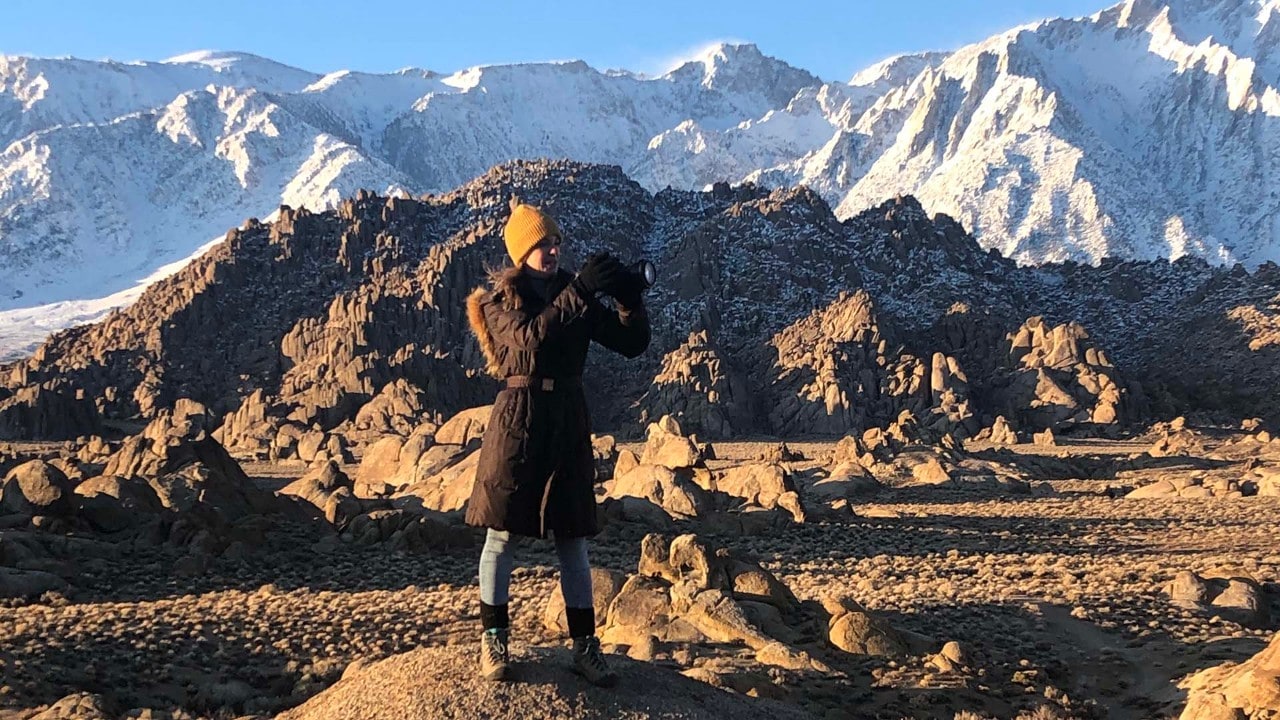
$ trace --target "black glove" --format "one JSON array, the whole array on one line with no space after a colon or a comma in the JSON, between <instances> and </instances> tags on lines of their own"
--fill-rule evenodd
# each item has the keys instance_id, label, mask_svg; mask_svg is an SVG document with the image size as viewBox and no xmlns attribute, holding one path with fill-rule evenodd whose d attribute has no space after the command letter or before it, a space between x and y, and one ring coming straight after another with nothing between
<instances>
[{"instance_id":1,"label":"black glove","mask_svg":"<svg viewBox=\"0 0 1280 720\"><path fill-rule=\"evenodd\" d=\"M589 296L593 296L600 291L614 291L627 270L618 259L608 254L601 253L590 256L579 272L574 282L583 293Z\"/></svg>"},{"instance_id":2,"label":"black glove","mask_svg":"<svg viewBox=\"0 0 1280 720\"><path fill-rule=\"evenodd\" d=\"M632 270L628 269L620 275L618 281L609 293L618 303L622 307L628 309L638 309L642 303L642 293L645 288L641 277Z\"/></svg>"}]
</instances>

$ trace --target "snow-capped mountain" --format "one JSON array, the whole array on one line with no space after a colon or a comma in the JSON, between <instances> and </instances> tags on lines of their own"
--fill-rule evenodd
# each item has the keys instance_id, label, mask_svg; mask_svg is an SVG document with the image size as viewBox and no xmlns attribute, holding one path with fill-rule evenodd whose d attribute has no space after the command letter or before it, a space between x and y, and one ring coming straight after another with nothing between
<instances>
[{"instance_id":1,"label":"snow-capped mountain","mask_svg":"<svg viewBox=\"0 0 1280 720\"><path fill-rule=\"evenodd\" d=\"M1070 259L1096 261L1106 256L1149 258L1195 255L1217 262L1259 263L1280 258L1280 196L1276 192L1280 154L1280 78L1274 50L1280 43L1280 2L1228 0L1131 0L1086 19L1048 21L1015 30L958 51L885 94L820 157L806 158L770 179L810 183L847 215L897 192L912 192L930 209L953 215L988 245L1023 262Z\"/></svg>"},{"instance_id":2,"label":"snow-capped mountain","mask_svg":"<svg viewBox=\"0 0 1280 720\"><path fill-rule=\"evenodd\" d=\"M559 157L618 165L651 190L751 180L769 185L808 184L845 218L898 194L915 194L930 211L953 215L983 243L1023 262L1193 256L1253 266L1280 256L1280 0L1129 0L1086 18L1045 20L951 52L928 52L889 58L843 82L822 80L748 45L717 45L660 77L594 69L582 62L481 66L446 75L418 68L380 75L344 71L321 75L242 53L200 52L145 64L0 56L0 350L15 351L14 323L40 316L32 307L122 294L161 267L178 262L249 216L267 216L282 204L322 210L362 187L418 193L447 191L512 158ZM84 317L64 304L48 311Z\"/></svg>"}]
</instances>

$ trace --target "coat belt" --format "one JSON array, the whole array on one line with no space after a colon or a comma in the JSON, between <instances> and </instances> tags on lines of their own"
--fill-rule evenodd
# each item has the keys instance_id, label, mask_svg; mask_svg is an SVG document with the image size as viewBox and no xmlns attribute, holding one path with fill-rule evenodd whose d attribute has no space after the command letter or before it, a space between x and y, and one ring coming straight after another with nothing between
<instances>
[{"instance_id":1,"label":"coat belt","mask_svg":"<svg viewBox=\"0 0 1280 720\"><path fill-rule=\"evenodd\" d=\"M557 390L567 390L582 387L582 381L580 376L557 377L547 377L527 375L515 375L506 377L505 383L507 388L530 388L550 392Z\"/></svg>"}]
</instances>

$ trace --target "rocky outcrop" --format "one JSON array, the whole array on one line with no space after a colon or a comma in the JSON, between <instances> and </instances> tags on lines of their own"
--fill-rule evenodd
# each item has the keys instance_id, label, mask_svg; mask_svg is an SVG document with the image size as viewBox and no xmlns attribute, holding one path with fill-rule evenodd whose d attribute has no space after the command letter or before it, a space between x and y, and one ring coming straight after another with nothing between
<instances>
[{"instance_id":1,"label":"rocky outcrop","mask_svg":"<svg viewBox=\"0 0 1280 720\"><path fill-rule=\"evenodd\" d=\"M890 657L900 657L908 653L907 640L884 620L871 614L850 596L831 596L823 599L823 607L829 613L828 628L828 639L833 646L851 654Z\"/></svg>"},{"instance_id":2,"label":"rocky outcrop","mask_svg":"<svg viewBox=\"0 0 1280 720\"><path fill-rule=\"evenodd\" d=\"M278 491L280 494L293 496L305 501L317 509L328 522L341 529L364 510L363 504L353 494L353 483L332 460L319 463L304 475Z\"/></svg>"},{"instance_id":3,"label":"rocky outcrop","mask_svg":"<svg viewBox=\"0 0 1280 720\"><path fill-rule=\"evenodd\" d=\"M79 512L94 529L106 533L120 532L136 525L141 519L153 516L162 510L163 504L158 494L145 479L132 477L125 478L112 475L105 475L87 479L75 486L75 493L81 497Z\"/></svg>"},{"instance_id":4,"label":"rocky outcrop","mask_svg":"<svg viewBox=\"0 0 1280 720\"><path fill-rule=\"evenodd\" d=\"M647 465L658 465L671 469L690 468L703 465L703 450L693 438L686 435L678 422L670 416L664 416L658 421L648 425L646 442L639 463Z\"/></svg>"},{"instance_id":5,"label":"rocky outcrop","mask_svg":"<svg viewBox=\"0 0 1280 720\"><path fill-rule=\"evenodd\" d=\"M573 253L608 251L629 259L645 254L669 271L647 295L655 337L647 355L631 362L610 353L592 353L586 378L596 430L631 435L636 425L669 414L705 438L761 432L837 436L887 426L908 409L924 428L964 440L1003 415L1014 431L1104 432L1119 424L1201 408L1275 421L1280 378L1274 319L1280 272L1266 264L1253 273L1209 267L1196 261L1050 266L1028 270L984 251L952 218L929 214L911 197L898 198L839 222L818 195L804 188L771 190L751 183L704 192L646 192L615 168L561 161L509 162L451 193L411 200L362 193L324 214L284 207L273 223L245 222L209 253L146 290L135 304L95 324L60 332L28 359L6 366L0 397L0 437L25 438L98 434L103 421L147 421L185 396L203 403L223 445L236 455L314 462L314 447L339 460L327 436L341 436L356 453L388 432L401 436L491 400L495 389L464 320L463 298L504 255L499 236L513 188L571 226L593 228ZM1198 362L1211 351L1222 362ZM1140 289L1117 296L1116 286Z\"/></svg>"},{"instance_id":6,"label":"rocky outcrop","mask_svg":"<svg viewBox=\"0 0 1280 720\"><path fill-rule=\"evenodd\" d=\"M342 536L347 542L368 546L381 545L385 550L415 553L425 553L452 547L470 547L474 540L468 529L433 514L402 508L382 508L359 514L352 518L342 532Z\"/></svg>"},{"instance_id":7,"label":"rocky outcrop","mask_svg":"<svg viewBox=\"0 0 1280 720\"><path fill-rule=\"evenodd\" d=\"M718 470L710 474L707 490L726 494L744 503L767 510L781 508L787 511L796 522L804 522L806 514L792 474L787 469L776 463L751 463Z\"/></svg>"},{"instance_id":8,"label":"rocky outcrop","mask_svg":"<svg viewBox=\"0 0 1280 720\"><path fill-rule=\"evenodd\" d=\"M1229 663L1198 672L1178 685L1187 692L1187 703L1179 720L1217 720L1228 718L1243 720L1262 720L1280 715L1280 634L1273 638L1268 646L1256 655L1240 664Z\"/></svg>"},{"instance_id":9,"label":"rocky outcrop","mask_svg":"<svg viewBox=\"0 0 1280 720\"><path fill-rule=\"evenodd\" d=\"M591 574L595 619L597 627L602 627L607 619L608 608L621 589L625 578L621 573L606 568L592 567ZM543 625L550 631L563 634L569 631L566 612L566 606L562 589L557 582L543 612Z\"/></svg>"},{"instance_id":10,"label":"rocky outcrop","mask_svg":"<svg viewBox=\"0 0 1280 720\"><path fill-rule=\"evenodd\" d=\"M321 430L318 426L309 427L282 416L285 408L277 403L270 402L264 392L257 390L246 397L236 410L224 417L222 424L213 433L213 437L221 443L233 454L257 460L275 461L284 460L297 460L308 463L326 460L341 462L352 462L345 435ZM373 433L380 437L387 427L371 428L365 427L364 431Z\"/></svg>"},{"instance_id":11,"label":"rocky outcrop","mask_svg":"<svg viewBox=\"0 0 1280 720\"><path fill-rule=\"evenodd\" d=\"M1010 368L994 380L992 404L1001 415L1015 419L1019 426L1032 429L1073 428L1080 426L1111 426L1140 417L1145 413L1142 397L1135 398L1103 350L1094 345L1084 327L1075 322L1051 327L1040 317L1032 317L1006 339Z\"/></svg>"},{"instance_id":12,"label":"rocky outcrop","mask_svg":"<svg viewBox=\"0 0 1280 720\"><path fill-rule=\"evenodd\" d=\"M355 493L358 497L371 498L394 496L398 504L442 512L461 510L469 498L474 483L481 442L492 406L483 406L462 411L435 429L430 425L419 426L405 439L392 435L382 438L367 448L355 478Z\"/></svg>"},{"instance_id":13,"label":"rocky outcrop","mask_svg":"<svg viewBox=\"0 0 1280 720\"><path fill-rule=\"evenodd\" d=\"M474 651L469 645L435 648L423 648L372 663L349 667L338 683L294 709L280 715L281 720L321 720L362 717L404 720L415 718L468 718L493 716L493 708L504 708L503 716L540 720L566 718L639 720L656 717L679 720L729 716L742 720L802 720L811 716L791 706L727 692L655 664L618 657L609 660L621 677L617 687L606 690L595 689L563 667L568 661L567 651L540 647L514 648L513 659L517 682L494 683L483 680L476 674Z\"/></svg>"},{"instance_id":14,"label":"rocky outcrop","mask_svg":"<svg viewBox=\"0 0 1280 720\"><path fill-rule=\"evenodd\" d=\"M689 432L714 437L732 437L755 428L755 413L746 376L725 357L723 350L710 340L706 329L691 333L678 348L663 357L661 367L647 393L639 401L642 420L670 415Z\"/></svg>"},{"instance_id":15,"label":"rocky outcrop","mask_svg":"<svg viewBox=\"0 0 1280 720\"><path fill-rule=\"evenodd\" d=\"M36 384L21 386L10 392L0 392L0 438L40 440L59 440L100 433L102 429L101 419L94 403L87 398L85 390L65 381L55 379Z\"/></svg>"},{"instance_id":16,"label":"rocky outcrop","mask_svg":"<svg viewBox=\"0 0 1280 720\"><path fill-rule=\"evenodd\" d=\"M600 635L603 642L650 650L655 642L697 642L740 643L755 651L758 662L792 668L822 669L826 667L806 653L791 646L798 634L789 624L799 623L800 605L790 590L758 565L707 545L695 535L682 535L672 539L652 533L642 540L638 572L627 579L609 606L607 619Z\"/></svg>"},{"instance_id":17,"label":"rocky outcrop","mask_svg":"<svg viewBox=\"0 0 1280 720\"><path fill-rule=\"evenodd\" d=\"M378 433L394 433L406 436L418 425L425 410L422 401L421 390L403 378L398 378L383 387L381 391L356 412L354 422L356 431L370 431Z\"/></svg>"},{"instance_id":18,"label":"rocky outcrop","mask_svg":"<svg viewBox=\"0 0 1280 720\"><path fill-rule=\"evenodd\" d=\"M974 438L975 440L988 442L994 445L1017 445L1020 440L1017 433L1013 430L1003 415L996 417L991 426L980 431Z\"/></svg>"},{"instance_id":19,"label":"rocky outcrop","mask_svg":"<svg viewBox=\"0 0 1280 720\"><path fill-rule=\"evenodd\" d=\"M808 427L823 433L842 434L885 423L897 414L896 398L914 398L918 409L924 409L929 392L924 364L908 359L886 374L884 369L896 360L885 355L889 345L881 336L873 303L868 293L861 291L839 297L832 305L811 315L773 338L771 344L777 351L777 381L772 388L775 401L769 409L770 425L777 433L792 427Z\"/></svg>"},{"instance_id":20,"label":"rocky outcrop","mask_svg":"<svg viewBox=\"0 0 1280 720\"><path fill-rule=\"evenodd\" d=\"M668 415L650 425L648 438L641 458L624 451L614 465L613 476L603 483L604 499L602 510L606 517L639 522L653 528L665 528L673 522L696 520L732 534L756 531L793 521L804 522L806 518L804 507L790 472L780 464L765 462L733 466L710 471L705 464L706 449L691 436L685 436L679 424Z\"/></svg>"},{"instance_id":21,"label":"rocky outcrop","mask_svg":"<svg viewBox=\"0 0 1280 720\"><path fill-rule=\"evenodd\" d=\"M814 432L836 435L889 425L906 411L936 434L950 433L965 437L976 433L978 426L970 408L968 379L956 359L937 352L918 358L882 335L875 305L866 291L840 295L832 304L786 329L770 341L778 354L775 370L778 379L769 385L773 401L768 414L774 433L786 434L791 427L808 427Z\"/></svg>"}]
</instances>

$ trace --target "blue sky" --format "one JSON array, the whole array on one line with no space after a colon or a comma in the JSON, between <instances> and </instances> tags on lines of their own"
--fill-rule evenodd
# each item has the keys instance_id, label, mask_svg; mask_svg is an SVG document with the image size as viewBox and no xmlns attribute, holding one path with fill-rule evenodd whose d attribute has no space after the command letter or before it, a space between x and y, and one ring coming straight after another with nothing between
<instances>
[{"instance_id":1,"label":"blue sky","mask_svg":"<svg viewBox=\"0 0 1280 720\"><path fill-rule=\"evenodd\" d=\"M578 1L509 3L492 0L415 1L395 2L229 0L190 2L127 0L5 0L0 11L0 53L123 60L157 60L199 49L247 51L316 72L348 69L382 73L411 65L447 73L479 64L582 58L597 69L621 68L656 74L716 41L754 41L763 52L831 80L847 80L857 70L896 53L934 49L953 49L1017 25L1047 17L1088 15L1116 3L1110 0L873 0L802 2L645 1L618 3Z\"/></svg>"}]
</instances>

